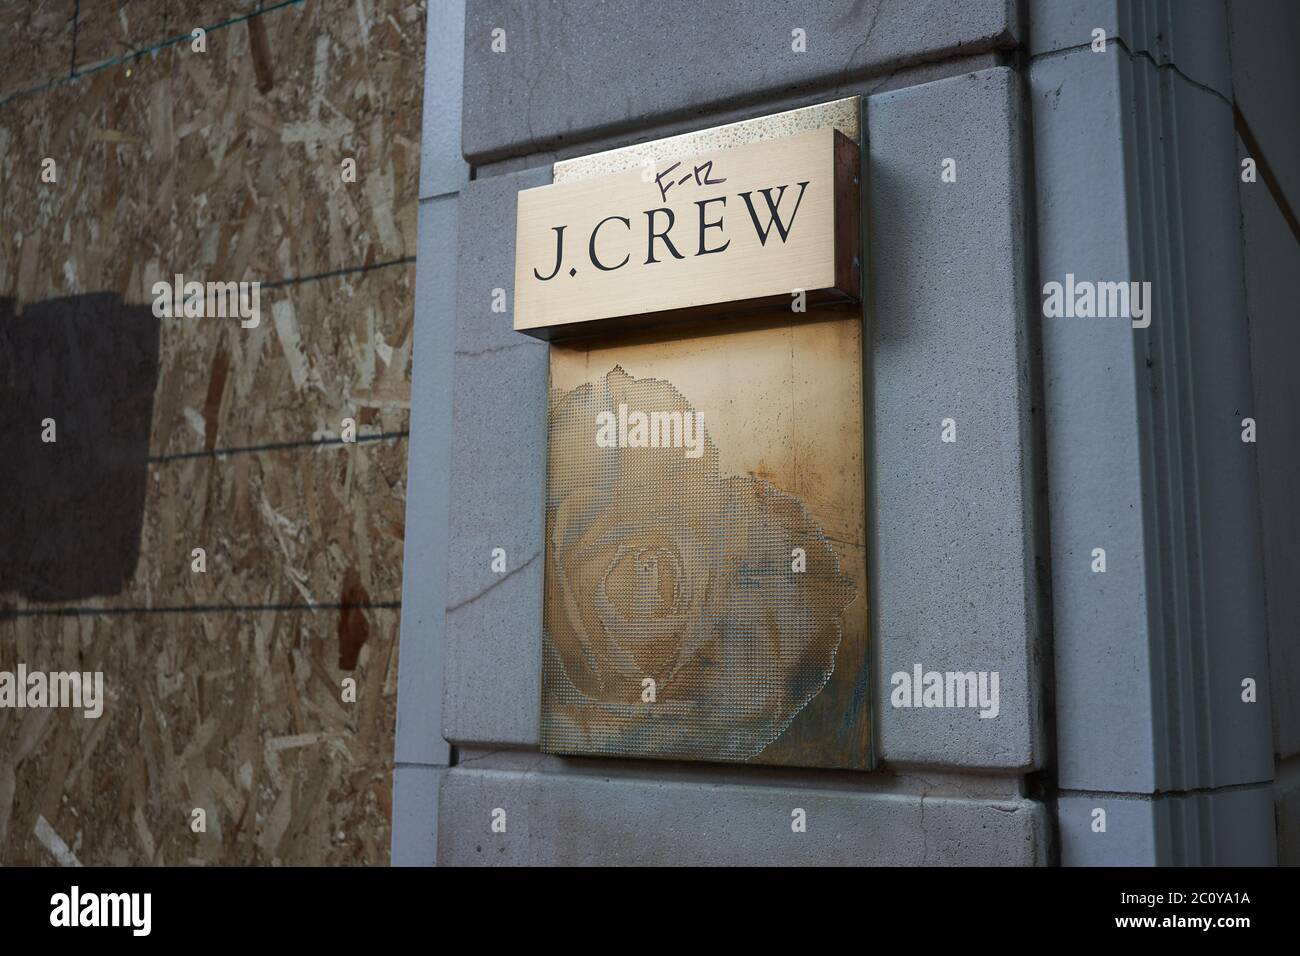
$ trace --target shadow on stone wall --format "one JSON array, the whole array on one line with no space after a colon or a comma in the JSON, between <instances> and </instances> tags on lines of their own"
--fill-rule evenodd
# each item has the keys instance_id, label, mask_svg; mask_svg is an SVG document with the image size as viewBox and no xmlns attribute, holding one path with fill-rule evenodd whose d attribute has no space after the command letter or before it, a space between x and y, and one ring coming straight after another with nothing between
<instances>
[{"instance_id":1,"label":"shadow on stone wall","mask_svg":"<svg viewBox=\"0 0 1300 956\"><path fill-rule=\"evenodd\" d=\"M147 474L153 399L159 373L160 324L148 306L127 306L113 293L94 293L29 304L17 315L15 300L0 298L0 595L15 593L37 601L62 601L119 593L133 576L139 552ZM56 442L43 442L44 419L54 419Z\"/></svg>"}]
</instances>

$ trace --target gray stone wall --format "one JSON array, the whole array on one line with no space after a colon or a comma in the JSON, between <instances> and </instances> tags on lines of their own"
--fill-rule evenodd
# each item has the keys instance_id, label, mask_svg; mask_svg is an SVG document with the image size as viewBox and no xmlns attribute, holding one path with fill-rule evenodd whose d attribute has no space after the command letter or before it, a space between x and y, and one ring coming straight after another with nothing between
<instances>
[{"instance_id":1,"label":"gray stone wall","mask_svg":"<svg viewBox=\"0 0 1300 956\"><path fill-rule=\"evenodd\" d=\"M1243 246L1246 312L1249 324L1254 387L1252 411L1261 429L1257 452L1267 614L1277 821L1279 862L1300 865L1300 588L1300 509L1296 503L1292 477L1300 468L1300 379L1294 366L1300 350L1294 282L1300 271L1300 75L1300 6L1280 0L1256 4L1233 0L1228 4L1232 79L1238 131L1237 159L1253 158L1258 171L1254 183L1239 182Z\"/></svg>"},{"instance_id":2,"label":"gray stone wall","mask_svg":"<svg viewBox=\"0 0 1300 956\"><path fill-rule=\"evenodd\" d=\"M1150 327L1137 330L1111 320L1042 321L1052 573L1058 828L1063 864L1269 864L1279 857L1273 809L1274 741L1287 738L1295 670L1272 649L1294 641L1297 619L1265 596L1266 570L1280 559L1268 553L1260 527L1294 520L1294 504L1268 498L1280 452L1242 441L1243 419L1257 416L1261 387L1286 388L1262 363L1256 340L1262 320L1283 348L1286 335L1260 293L1250 306L1249 198L1241 190L1237 139L1245 124L1236 90L1244 51L1230 29L1229 7L1213 0L1174 5L1086 0L1075 4L1031 3L1029 77L1033 106L1039 278L1150 279L1155 293ZM1278 5L1251 6L1285 37L1288 16ZM1089 574L1088 556L1097 545L1108 548L1108 573ZM1268 102L1295 112L1295 93ZM1095 27L1106 33L1104 51L1090 44Z\"/></svg>"},{"instance_id":3,"label":"gray stone wall","mask_svg":"<svg viewBox=\"0 0 1300 956\"><path fill-rule=\"evenodd\" d=\"M1034 466L1026 321L1023 95L1018 74L998 61L1016 43L1018 26L1003 3L956 4L924 21L911 5L742 5L701 18L699 4L468 4L464 37L464 111L460 137L475 178L459 190L454 332L432 346L453 353L440 732L457 749L455 766L437 770L437 859L444 863L633 862L1043 863L1050 852L1046 806L1024 795L1024 774L1044 764L1040 621L1034 563ZM492 311L495 288L512 301L514 217L517 190L545 183L556 159L854 94L868 97L872 381L866 403L877 423L868 440L874 600L875 717L882 770L859 774L557 758L537 754L547 346L511 331L510 314ZM928 668L999 671L1000 717L983 721L976 713L888 708L889 674L917 662ZM958 420L957 444L940 443L941 419ZM791 811L798 806L808 814L808 833L791 832ZM496 546L507 551L507 573L493 573L489 557ZM499 807L507 813L507 833L492 833L490 814ZM958 163L957 184L939 181L944 158ZM789 50L795 28L806 30L808 53ZM496 28L505 30L506 53L490 49ZM728 22L750 32L738 43Z\"/></svg>"},{"instance_id":4,"label":"gray stone wall","mask_svg":"<svg viewBox=\"0 0 1300 956\"><path fill-rule=\"evenodd\" d=\"M393 861L411 863L1018 864L1136 862L1269 862L1273 857L1271 707L1280 748L1293 743L1290 710L1269 696L1256 461L1225 442L1204 444L1204 459L1150 457L1152 434L1205 427L1196 414L1252 402L1251 362L1267 361L1245 333L1241 248L1230 228L1213 248L1231 261L1219 278L1193 279L1184 294L1229 316L1220 329L1172 322L1153 336L1048 326L1041 317L1041 281L1064 270L1153 271L1173 239L1194 245L1237 211L1236 177L1215 189L1216 164L1235 161L1226 9L1209 1L1194 11L1225 28L1218 41L1190 21L1168 32L1145 4L893 3L491 2L431 3L412 443L399 716ZM856 773L556 757L537 753L548 346L510 330L516 192L549 181L553 161L856 94L864 96L869 230L866 400L869 540L877 771ZM1168 210L1140 204L1134 171L1164 175L1190 143L1152 153L1123 104L1178 121L1218 147L1172 186L1211 194L1210 213L1181 222L1182 233L1143 237L1137 224ZM1002 712L991 721L970 710L892 709L889 676L918 662L927 669L999 671ZM1173 419L1144 402L1145 389L1178 384L1144 363L1150 349L1165 359L1178 347L1227 362L1226 376L1205 365ZM1170 528L1199 529L1200 513L1160 505L1188 482L1226 508L1212 529L1228 549L1217 557L1189 552ZM1238 672L1259 674L1264 695L1256 711L1240 712L1211 675L1236 683ZM1170 583L1219 574L1228 586L1207 604L1189 604ZM1279 365L1254 391L1275 404L1290 399ZM1173 719L1208 689L1214 699L1188 728ZM1295 679L1286 653L1273 652L1272 685ZM1108 574L1088 574L1090 548L1107 544ZM1266 209L1254 218L1261 245L1281 227ZM1270 114L1259 121L1283 147L1292 128ZM1087 49L1095 25L1113 38L1105 55ZM1289 558L1279 542L1266 568L1284 574ZM1090 826L1097 805L1110 809L1105 836ZM942 419L957 421L958 442L940 442ZM807 833L791 832L793 809L806 810ZM508 554L505 574L490 570L494 547ZM941 181L943 160L956 160L957 182ZM791 50L792 30L805 33L806 53ZM505 811L505 833L491 830L493 811Z\"/></svg>"}]
</instances>

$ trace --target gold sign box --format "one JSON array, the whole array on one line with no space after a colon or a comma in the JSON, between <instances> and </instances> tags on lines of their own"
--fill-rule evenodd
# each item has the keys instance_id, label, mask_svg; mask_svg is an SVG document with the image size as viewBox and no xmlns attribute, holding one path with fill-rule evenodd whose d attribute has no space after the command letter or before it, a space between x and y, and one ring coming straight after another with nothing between
<instances>
[{"instance_id":1,"label":"gold sign box","mask_svg":"<svg viewBox=\"0 0 1300 956\"><path fill-rule=\"evenodd\" d=\"M859 291L858 144L831 126L773 139L644 161L640 167L594 179L563 182L521 191L518 196L514 330L547 339L694 320L707 314L789 306L797 290L812 305L856 300Z\"/></svg>"},{"instance_id":2,"label":"gold sign box","mask_svg":"<svg viewBox=\"0 0 1300 956\"><path fill-rule=\"evenodd\" d=\"M551 343L539 745L548 753L860 769L873 767L866 559L862 313L860 305L816 306L801 314L761 309L751 305L767 276L753 266L735 277L725 323L693 308L672 328L623 326ZM854 98L557 164L554 177L585 203L630 172L641 188L640 168L671 166L674 156L715 156L715 173L734 173L724 156L778 137L829 148L838 136L855 145L860 133L859 100ZM666 271L656 300L719 305L718 294ZM766 171L769 184L806 179L777 158L796 155L776 148ZM843 223L822 221L821 250L809 248L804 262L816 261ZM581 221L564 207L554 206L552 223ZM605 310L647 316L613 300Z\"/></svg>"}]
</instances>

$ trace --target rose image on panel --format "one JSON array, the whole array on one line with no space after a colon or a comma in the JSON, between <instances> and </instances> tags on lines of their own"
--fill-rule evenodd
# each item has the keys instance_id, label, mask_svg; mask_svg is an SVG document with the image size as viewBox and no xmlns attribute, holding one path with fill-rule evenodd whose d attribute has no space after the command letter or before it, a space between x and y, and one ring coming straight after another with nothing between
<instances>
[{"instance_id":1,"label":"rose image on panel","mask_svg":"<svg viewBox=\"0 0 1300 956\"><path fill-rule=\"evenodd\" d=\"M761 478L721 474L718 449L688 398L666 380L633 377L617 366L601 378L552 397L550 414L541 733L543 749L550 752L736 761L753 760L778 738L825 687L835 668L843 634L842 612L854 598L855 587L825 535L800 501ZM624 431L629 408L665 425L652 443L597 442L600 424L617 420ZM690 435L691 421L698 421L703 433Z\"/></svg>"}]
</instances>

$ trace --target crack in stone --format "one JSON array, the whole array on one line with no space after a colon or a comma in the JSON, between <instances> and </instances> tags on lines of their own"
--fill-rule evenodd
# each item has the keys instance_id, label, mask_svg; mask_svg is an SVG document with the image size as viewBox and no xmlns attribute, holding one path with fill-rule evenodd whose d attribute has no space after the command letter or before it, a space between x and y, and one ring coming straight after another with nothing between
<instances>
[{"instance_id":1,"label":"crack in stone","mask_svg":"<svg viewBox=\"0 0 1300 956\"><path fill-rule=\"evenodd\" d=\"M541 551L533 554L529 559L512 570L502 575L485 588L465 600L453 605L447 606L446 613L451 614L478 600L489 592L527 567L540 557Z\"/></svg>"},{"instance_id":2,"label":"crack in stone","mask_svg":"<svg viewBox=\"0 0 1300 956\"><path fill-rule=\"evenodd\" d=\"M489 354L532 345L541 345L544 343L533 341L522 341L478 350L456 350L453 355L463 357L477 357Z\"/></svg>"}]
</instances>

